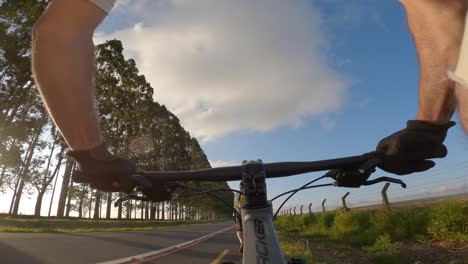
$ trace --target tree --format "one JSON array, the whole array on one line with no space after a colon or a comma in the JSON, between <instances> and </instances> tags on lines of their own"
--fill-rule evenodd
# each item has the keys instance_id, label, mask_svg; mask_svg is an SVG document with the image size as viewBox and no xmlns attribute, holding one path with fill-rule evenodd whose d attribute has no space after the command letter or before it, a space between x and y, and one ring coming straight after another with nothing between
<instances>
[{"instance_id":1,"label":"tree","mask_svg":"<svg viewBox=\"0 0 468 264\"><path fill-rule=\"evenodd\" d=\"M32 183L38 193L36 202L35 211L35 216L40 216L42 205L42 201L45 194L49 189L50 184L54 178L58 175L59 170L62 164L63 157L63 153L66 147L62 145L60 151L57 156L58 161L53 171L49 170L56 145L58 145L58 138L56 133L55 135L57 139L53 141L46 167L39 177L32 177Z\"/></svg>"},{"instance_id":2,"label":"tree","mask_svg":"<svg viewBox=\"0 0 468 264\"><path fill-rule=\"evenodd\" d=\"M66 148L63 142L56 142L56 138L40 138L54 125L47 116L32 78L30 59L32 26L44 9L48 1L32 0L3 0L0 5L0 162L0 191L9 188L15 190L10 211L17 213L20 200L24 189L29 191L33 186L38 193L35 214L40 214L42 199L49 187L52 180L59 178L60 164L65 163L65 167L57 211L58 216L68 215L71 210L78 210L81 216L92 209L91 205L96 198L94 216L100 216L102 194L93 192L83 185L74 186L71 177L75 169L74 162L65 157ZM139 168L153 170L183 170L209 167L208 160L196 140L182 127L178 118L163 106L153 100L154 90L143 75L139 74L134 59L124 59L122 42L115 40L111 40L96 47L97 63L96 88L98 110L102 129L107 144L114 153L135 162ZM174 217L180 218L181 210L188 206L198 207L203 204L215 209L220 207L208 198L192 199L179 200L174 208ZM196 183L197 187L226 187L226 183ZM111 216L110 206L114 197L110 193L105 198L107 202L106 218ZM50 151L48 157L42 157L38 149ZM60 151L53 162L53 156L60 145ZM118 217L122 217L122 207L119 207ZM132 213L127 207L126 214ZM151 217L155 210L151 210Z\"/></svg>"}]
</instances>

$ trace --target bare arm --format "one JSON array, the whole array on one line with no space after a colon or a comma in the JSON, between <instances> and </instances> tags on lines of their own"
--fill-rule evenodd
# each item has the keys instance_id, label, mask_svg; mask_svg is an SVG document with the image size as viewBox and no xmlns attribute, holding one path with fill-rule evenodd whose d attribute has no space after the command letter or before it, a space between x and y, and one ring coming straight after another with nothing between
<instances>
[{"instance_id":1,"label":"bare arm","mask_svg":"<svg viewBox=\"0 0 468 264\"><path fill-rule=\"evenodd\" d=\"M463 37L462 41L458 60L456 68L454 71L449 71L449 75L456 83L455 89L455 93L459 110L461 123L466 133L468 134L468 18L465 16L465 25Z\"/></svg>"},{"instance_id":2,"label":"bare arm","mask_svg":"<svg viewBox=\"0 0 468 264\"><path fill-rule=\"evenodd\" d=\"M448 123L454 112L457 104L454 81L447 78L447 69L454 68L457 62L459 54L461 41L463 35L464 23L467 6L466 0L426 0L422 1L406 0L400 0L407 12L408 18L408 24L413 36L419 58L420 68L419 99L419 103L417 119L438 124Z\"/></svg>"},{"instance_id":3,"label":"bare arm","mask_svg":"<svg viewBox=\"0 0 468 264\"><path fill-rule=\"evenodd\" d=\"M95 71L94 45L92 39L95 28L99 25L106 15L104 11L87 1L65 0L53 0L48 8L35 25L33 30L32 67L37 86L51 116L70 147L74 150L92 149L103 142L96 111L93 78Z\"/></svg>"}]
</instances>

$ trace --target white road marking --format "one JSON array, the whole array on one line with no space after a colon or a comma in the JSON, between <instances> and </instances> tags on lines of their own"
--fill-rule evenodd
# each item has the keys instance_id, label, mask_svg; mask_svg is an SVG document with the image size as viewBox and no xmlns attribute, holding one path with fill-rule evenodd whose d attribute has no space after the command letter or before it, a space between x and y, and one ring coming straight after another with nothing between
<instances>
[{"instance_id":1,"label":"white road marking","mask_svg":"<svg viewBox=\"0 0 468 264\"><path fill-rule=\"evenodd\" d=\"M137 260L141 261L142 260L149 257L162 254L172 250L185 247L188 245L207 239L218 235L230 229L235 228L233 227L229 227L204 236L198 238L190 241L185 242L175 245L162 249L145 253L138 255L122 258L120 259L103 262L97 263L98 264L119 264L126 263Z\"/></svg>"}]
</instances>

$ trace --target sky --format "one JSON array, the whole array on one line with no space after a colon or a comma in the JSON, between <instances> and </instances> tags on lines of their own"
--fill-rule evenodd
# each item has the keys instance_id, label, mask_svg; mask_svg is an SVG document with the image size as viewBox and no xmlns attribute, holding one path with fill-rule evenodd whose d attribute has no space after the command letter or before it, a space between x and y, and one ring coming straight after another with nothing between
<instances>
[{"instance_id":1,"label":"sky","mask_svg":"<svg viewBox=\"0 0 468 264\"><path fill-rule=\"evenodd\" d=\"M155 90L155 100L164 105L179 117L183 126L199 140L212 166L237 165L243 161L261 159L265 162L318 160L357 155L374 150L379 140L403 128L407 120L415 118L417 107L417 93L419 70L416 52L406 22L406 14L398 1L344 0L287 1L279 0L196 0L117 0L116 6L97 30L94 39L96 44L115 38L123 42L125 56L136 60L137 66ZM388 191L390 200L466 191L467 169L468 139L459 125L450 130L446 143L450 153L446 159L438 160L435 169L402 177L408 184L406 191L393 184ZM326 197L330 207L336 206L340 197L348 191L351 205L379 200L383 183L375 186L358 189L341 189L330 187L305 191L296 195L287 206L313 203L315 209ZM298 187L320 174L314 173L281 179L267 180L269 197ZM379 170L374 176L391 176ZM229 182L231 188L237 188L238 182Z\"/></svg>"}]
</instances>

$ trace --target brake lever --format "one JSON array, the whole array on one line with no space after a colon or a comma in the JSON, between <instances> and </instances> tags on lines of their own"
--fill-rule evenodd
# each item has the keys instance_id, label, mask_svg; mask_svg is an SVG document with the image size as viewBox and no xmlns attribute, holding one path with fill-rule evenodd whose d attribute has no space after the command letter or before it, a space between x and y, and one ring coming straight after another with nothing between
<instances>
[{"instance_id":1,"label":"brake lever","mask_svg":"<svg viewBox=\"0 0 468 264\"><path fill-rule=\"evenodd\" d=\"M114 203L114 207L118 207L119 205L125 201L130 200L134 200L147 201L151 200L147 197L144 197L136 195L130 194L132 195L126 195L120 198Z\"/></svg>"},{"instance_id":2,"label":"brake lever","mask_svg":"<svg viewBox=\"0 0 468 264\"><path fill-rule=\"evenodd\" d=\"M382 182L389 182L393 183L400 184L402 188L406 188L407 187L406 183L399 179L392 178L390 177L381 177L371 180L369 180L362 184L363 185L371 185Z\"/></svg>"},{"instance_id":3,"label":"brake lever","mask_svg":"<svg viewBox=\"0 0 468 264\"><path fill-rule=\"evenodd\" d=\"M362 186L367 186L382 182L389 182L399 184L404 188L408 187L402 180L389 177L380 177L372 180L368 180L369 176L376 170L368 171L366 173L362 173L358 170L342 169L338 169L336 170L331 170L325 175L334 179L336 181L332 185L339 187L358 188Z\"/></svg>"},{"instance_id":4,"label":"brake lever","mask_svg":"<svg viewBox=\"0 0 468 264\"><path fill-rule=\"evenodd\" d=\"M120 203L126 200L132 199L136 200L145 201L151 201L158 202L170 200L173 192L177 188L178 184L174 182L162 182L152 181L145 177L143 171L137 171L136 174L132 175L132 178L136 186L135 192L140 192L145 196L140 196L133 194L128 195L122 198L118 202Z\"/></svg>"},{"instance_id":5,"label":"brake lever","mask_svg":"<svg viewBox=\"0 0 468 264\"><path fill-rule=\"evenodd\" d=\"M333 170L330 170L330 171L326 173L326 177L330 177L336 181L332 184L335 186L339 187L358 188L362 186L367 180L373 171L369 171L365 173L363 173L356 169L337 169Z\"/></svg>"}]
</instances>

